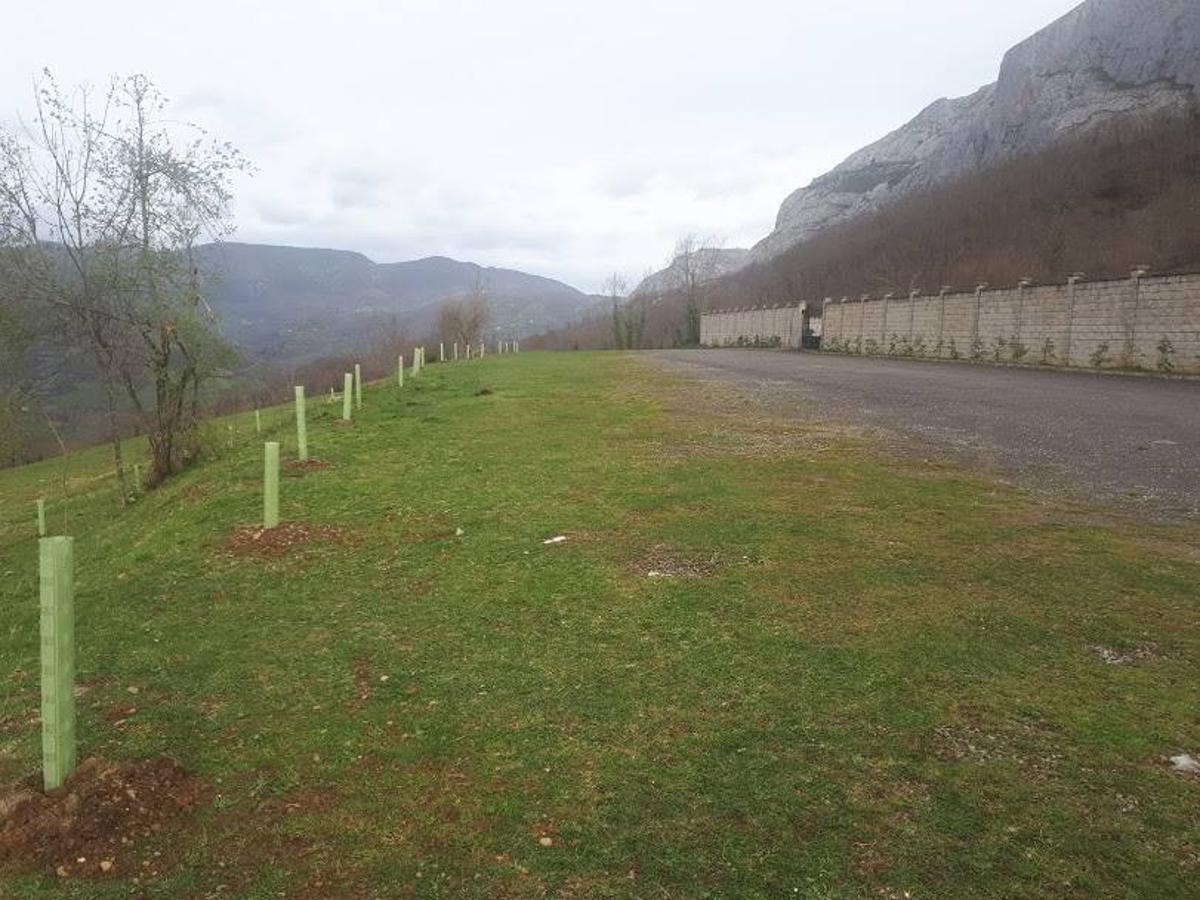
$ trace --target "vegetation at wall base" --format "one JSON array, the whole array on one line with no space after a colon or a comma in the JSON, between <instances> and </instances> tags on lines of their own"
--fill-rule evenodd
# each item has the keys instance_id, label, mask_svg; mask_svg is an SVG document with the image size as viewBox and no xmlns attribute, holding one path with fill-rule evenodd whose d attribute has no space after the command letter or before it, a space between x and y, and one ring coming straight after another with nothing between
<instances>
[{"instance_id":1,"label":"vegetation at wall base","mask_svg":"<svg viewBox=\"0 0 1200 900\"><path fill-rule=\"evenodd\" d=\"M399 389L392 376L367 386L352 429L336 427L341 408L313 389L307 439L321 466L283 469L280 530L261 532L262 441L280 441L285 464L297 456L291 405L262 410L262 435L251 412L215 423L204 461L118 511L105 447L0 473L0 747L0 782L38 771L36 497L46 495L48 530L75 536L79 759L90 769L170 783L186 812L99 857L0 861L0 895L17 898L230 897L891 897L1192 896L1196 882L1200 780L1174 772L1162 757L1200 748L1196 703L1200 534L1194 525L1131 524L1087 505L1047 505L947 461L897 456L857 432L753 412L723 387L671 380L630 355L524 353L431 367Z\"/></svg>"}]
</instances>

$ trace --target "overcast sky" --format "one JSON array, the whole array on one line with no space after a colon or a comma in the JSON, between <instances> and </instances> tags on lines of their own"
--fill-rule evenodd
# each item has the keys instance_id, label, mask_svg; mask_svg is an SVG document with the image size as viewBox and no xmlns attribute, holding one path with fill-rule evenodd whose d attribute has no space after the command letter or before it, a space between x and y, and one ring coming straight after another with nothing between
<instances>
[{"instance_id":1,"label":"overcast sky","mask_svg":"<svg viewBox=\"0 0 1200 900\"><path fill-rule=\"evenodd\" d=\"M746 247L769 231L782 198L942 96L959 96L993 80L1004 50L1076 5L1078 0L797 0L728 2L639 0L466 2L423 0L312 2L63 0L5 5L5 51L0 56L0 117L30 109L31 78L45 66L63 83L105 83L111 74L145 73L173 100L175 112L239 146L258 168L255 176L237 185L236 216L239 240L354 249L382 263L437 254L549 275L592 291L614 269L632 280L665 262L677 237L690 231Z\"/></svg>"}]
</instances>

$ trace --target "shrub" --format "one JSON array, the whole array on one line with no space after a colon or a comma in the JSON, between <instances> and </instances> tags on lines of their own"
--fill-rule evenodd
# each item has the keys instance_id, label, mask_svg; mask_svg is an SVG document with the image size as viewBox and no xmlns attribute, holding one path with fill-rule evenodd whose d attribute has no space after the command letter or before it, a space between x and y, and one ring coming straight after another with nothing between
<instances>
[{"instance_id":1,"label":"shrub","mask_svg":"<svg viewBox=\"0 0 1200 900\"><path fill-rule=\"evenodd\" d=\"M1164 335L1156 347L1159 355L1157 364L1157 368L1160 372L1169 373L1173 371L1175 367L1174 360L1175 351L1172 342Z\"/></svg>"}]
</instances>

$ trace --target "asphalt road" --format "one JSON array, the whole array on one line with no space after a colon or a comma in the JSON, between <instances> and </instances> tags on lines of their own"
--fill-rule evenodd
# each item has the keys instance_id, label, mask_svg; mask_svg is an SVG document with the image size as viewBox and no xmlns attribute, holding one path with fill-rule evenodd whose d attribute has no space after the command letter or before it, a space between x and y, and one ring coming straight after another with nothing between
<instances>
[{"instance_id":1,"label":"asphalt road","mask_svg":"<svg viewBox=\"0 0 1200 900\"><path fill-rule=\"evenodd\" d=\"M1156 518L1200 518L1200 381L988 366L774 351L734 350L655 351L651 357L671 369L700 377L732 381L787 413L880 428L928 443L993 467L1030 486L1069 490L1097 499L1134 507Z\"/></svg>"}]
</instances>

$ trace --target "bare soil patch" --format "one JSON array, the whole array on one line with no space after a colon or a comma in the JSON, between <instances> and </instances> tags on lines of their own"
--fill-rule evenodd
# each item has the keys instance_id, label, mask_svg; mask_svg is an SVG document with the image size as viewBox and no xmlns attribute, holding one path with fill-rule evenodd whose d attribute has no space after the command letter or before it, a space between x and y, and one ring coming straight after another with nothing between
<instances>
[{"instance_id":1,"label":"bare soil patch","mask_svg":"<svg viewBox=\"0 0 1200 900\"><path fill-rule=\"evenodd\" d=\"M721 565L721 561L716 554L706 554L690 553L664 545L657 545L633 563L632 568L639 575L650 578L699 578L708 577L715 573Z\"/></svg>"},{"instance_id":2,"label":"bare soil patch","mask_svg":"<svg viewBox=\"0 0 1200 900\"><path fill-rule=\"evenodd\" d=\"M349 707L354 710L360 710L370 698L373 692L373 682L370 662L366 657L360 656L355 659L352 664L352 669L355 697L349 702Z\"/></svg>"},{"instance_id":3,"label":"bare soil patch","mask_svg":"<svg viewBox=\"0 0 1200 900\"><path fill-rule=\"evenodd\" d=\"M229 538L226 545L227 550L236 556L280 557L301 546L317 541L345 541L348 534L342 529L333 526L302 522L287 522L273 528L249 525L239 526Z\"/></svg>"},{"instance_id":4,"label":"bare soil patch","mask_svg":"<svg viewBox=\"0 0 1200 900\"><path fill-rule=\"evenodd\" d=\"M982 763L1001 761L1012 762L1033 775L1044 775L1052 772L1064 758L1059 751L1057 735L1047 723L1032 720L1000 725L988 728L967 724L952 726L939 726L934 730L932 748L934 757L944 762L972 761Z\"/></svg>"},{"instance_id":5,"label":"bare soil patch","mask_svg":"<svg viewBox=\"0 0 1200 900\"><path fill-rule=\"evenodd\" d=\"M187 772L169 758L128 762L112 762L93 757L82 762L58 790L42 792L40 773L0 788L0 863L22 866L49 867L61 877L81 876L110 877L142 868L132 862L138 841L183 820L189 813L212 800L212 788L202 779Z\"/></svg>"},{"instance_id":6,"label":"bare soil patch","mask_svg":"<svg viewBox=\"0 0 1200 900\"><path fill-rule=\"evenodd\" d=\"M1130 646L1117 648L1100 645L1093 645L1088 648L1101 658L1105 664L1122 666L1135 664L1139 661L1158 658L1162 655L1157 645L1152 642L1144 641L1139 641Z\"/></svg>"},{"instance_id":7,"label":"bare soil patch","mask_svg":"<svg viewBox=\"0 0 1200 900\"><path fill-rule=\"evenodd\" d=\"M316 471L332 469L334 465L328 461L314 458L306 460L290 460L284 463L283 468L286 472L300 474L307 471Z\"/></svg>"}]
</instances>

